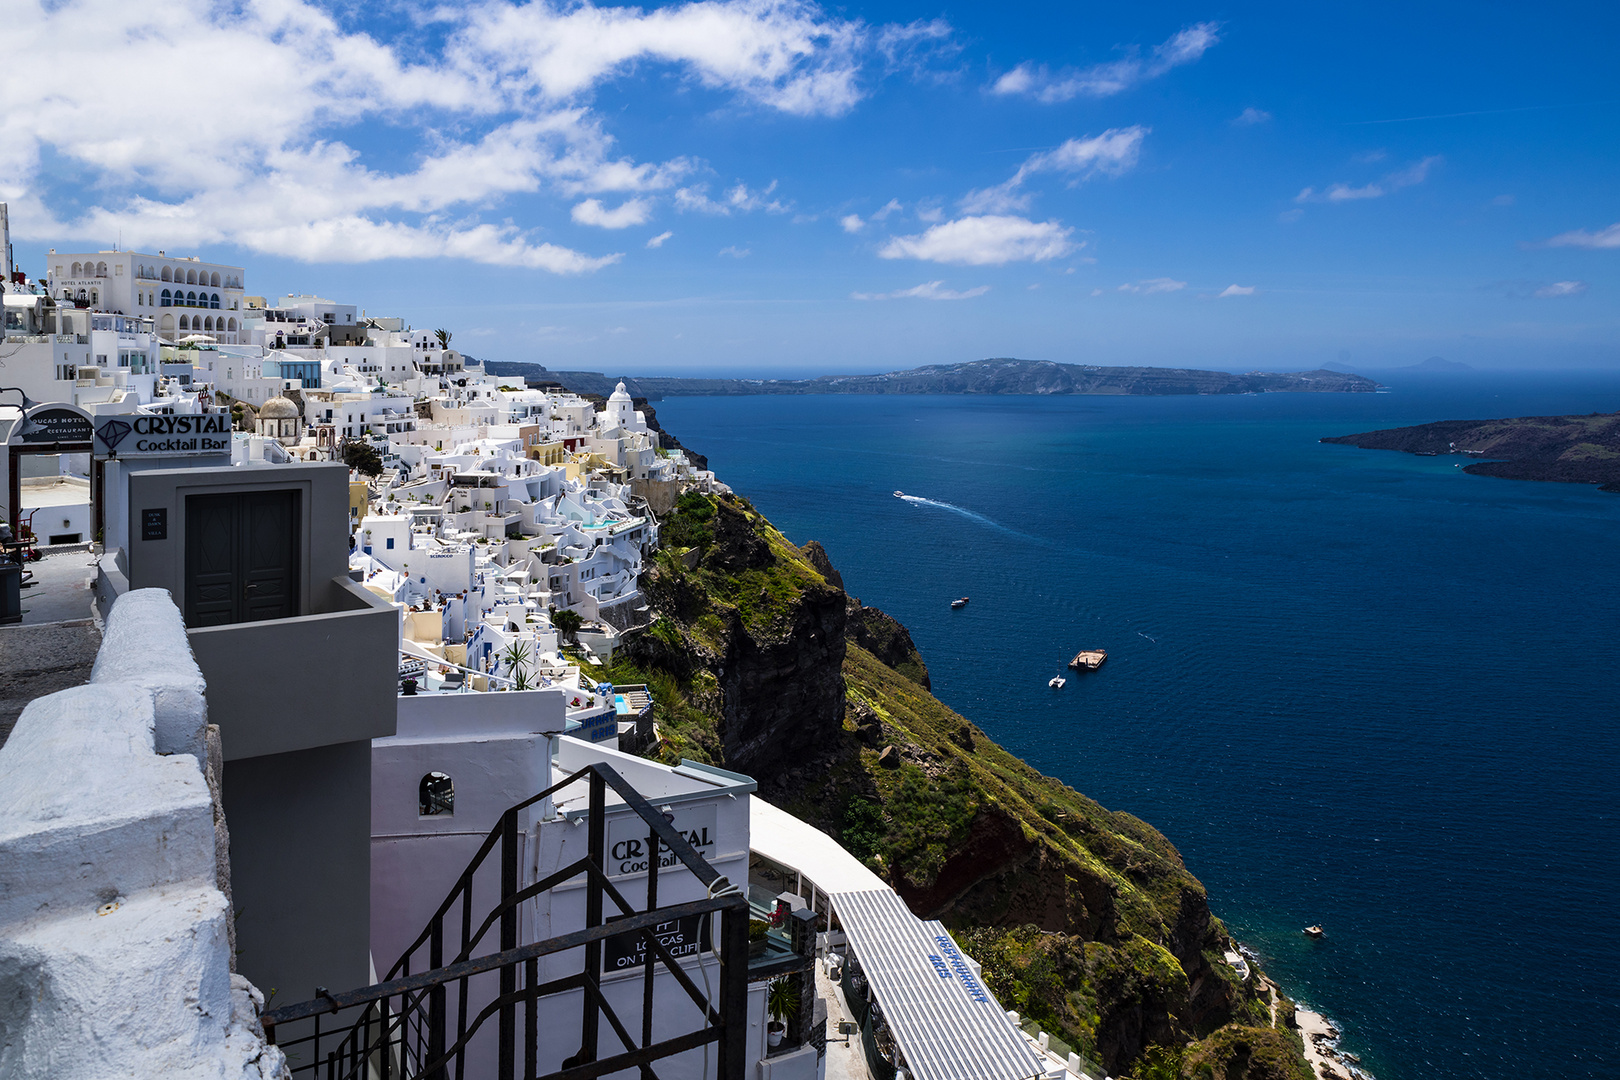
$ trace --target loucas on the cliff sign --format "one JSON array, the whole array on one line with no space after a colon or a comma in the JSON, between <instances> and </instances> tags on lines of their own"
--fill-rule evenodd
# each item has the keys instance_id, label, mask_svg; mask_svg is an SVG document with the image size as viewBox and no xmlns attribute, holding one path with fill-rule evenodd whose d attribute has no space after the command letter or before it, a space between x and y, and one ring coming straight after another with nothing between
<instances>
[{"instance_id":1,"label":"loucas on the cliff sign","mask_svg":"<svg viewBox=\"0 0 1620 1080\"><path fill-rule=\"evenodd\" d=\"M95 452L98 456L137 457L160 457L229 453L231 448L231 416L225 412L172 415L124 414L102 418L95 428Z\"/></svg>"},{"instance_id":2,"label":"loucas on the cliff sign","mask_svg":"<svg viewBox=\"0 0 1620 1080\"><path fill-rule=\"evenodd\" d=\"M40 452L63 452L57 448L73 447L81 452L92 439L92 420L86 413L72 406L61 404L44 404L27 411L8 442Z\"/></svg>"}]
</instances>

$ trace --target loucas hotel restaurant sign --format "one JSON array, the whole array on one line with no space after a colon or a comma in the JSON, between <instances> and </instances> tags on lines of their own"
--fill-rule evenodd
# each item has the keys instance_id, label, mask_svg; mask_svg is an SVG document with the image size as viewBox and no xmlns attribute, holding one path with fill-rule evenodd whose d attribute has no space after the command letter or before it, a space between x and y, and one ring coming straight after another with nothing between
<instances>
[{"instance_id":1,"label":"loucas hotel restaurant sign","mask_svg":"<svg viewBox=\"0 0 1620 1080\"><path fill-rule=\"evenodd\" d=\"M95 427L94 454L104 457L159 457L229 453L231 448L231 416L225 412L173 415L124 414L103 419Z\"/></svg>"}]
</instances>

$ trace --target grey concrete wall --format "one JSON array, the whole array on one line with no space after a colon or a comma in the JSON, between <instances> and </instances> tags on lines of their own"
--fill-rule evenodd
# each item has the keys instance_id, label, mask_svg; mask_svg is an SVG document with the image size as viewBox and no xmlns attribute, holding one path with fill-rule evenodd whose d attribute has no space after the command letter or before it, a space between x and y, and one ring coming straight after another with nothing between
<instances>
[{"instance_id":1,"label":"grey concrete wall","mask_svg":"<svg viewBox=\"0 0 1620 1080\"><path fill-rule=\"evenodd\" d=\"M301 492L301 545L305 558L300 570L300 614L323 611L323 593L332 578L346 575L348 563L348 469L336 462L297 464L258 468L215 467L135 469L134 463L121 463L124 467L107 478L108 488L128 484L124 492L108 494L109 513L121 501L116 519L108 517L108 547L124 546L131 588L154 587L168 589L182 611L186 609L183 588L186 531L185 501L188 496L250 490L295 490ZM144 509L165 508L168 512L167 538L161 540L142 540L135 525Z\"/></svg>"},{"instance_id":2,"label":"grey concrete wall","mask_svg":"<svg viewBox=\"0 0 1620 1080\"><path fill-rule=\"evenodd\" d=\"M223 798L231 831L232 884L237 911L238 971L264 990L272 1008L313 998L318 984L335 991L369 985L371 748L369 742L352 742L226 763Z\"/></svg>"},{"instance_id":3,"label":"grey concrete wall","mask_svg":"<svg viewBox=\"0 0 1620 1080\"><path fill-rule=\"evenodd\" d=\"M225 759L229 764L244 759L394 735L396 728L399 616L397 609L345 578L325 582L330 605L350 608L329 613L189 630L188 638L205 677L210 718L220 726ZM292 702L319 702L313 709ZM290 682L296 682L297 693L289 693Z\"/></svg>"}]
</instances>

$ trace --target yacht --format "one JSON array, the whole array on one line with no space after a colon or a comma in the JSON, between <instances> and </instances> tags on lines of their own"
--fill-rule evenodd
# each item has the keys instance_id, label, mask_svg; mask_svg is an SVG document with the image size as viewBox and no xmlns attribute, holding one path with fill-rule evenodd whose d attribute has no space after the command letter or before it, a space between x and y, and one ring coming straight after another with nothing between
<instances>
[{"instance_id":1,"label":"yacht","mask_svg":"<svg viewBox=\"0 0 1620 1080\"><path fill-rule=\"evenodd\" d=\"M1061 676L1057 676L1050 679L1048 685L1052 688L1059 689L1063 688L1066 683L1066 679Z\"/></svg>"}]
</instances>

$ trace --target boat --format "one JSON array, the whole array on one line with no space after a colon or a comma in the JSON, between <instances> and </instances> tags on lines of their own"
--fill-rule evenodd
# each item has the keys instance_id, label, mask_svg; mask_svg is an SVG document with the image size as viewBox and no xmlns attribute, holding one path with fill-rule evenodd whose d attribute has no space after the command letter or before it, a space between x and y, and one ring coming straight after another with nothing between
<instances>
[{"instance_id":1,"label":"boat","mask_svg":"<svg viewBox=\"0 0 1620 1080\"><path fill-rule=\"evenodd\" d=\"M1066 683L1066 679L1060 675L1051 679L1048 684L1051 688L1061 689Z\"/></svg>"},{"instance_id":2,"label":"boat","mask_svg":"<svg viewBox=\"0 0 1620 1080\"><path fill-rule=\"evenodd\" d=\"M893 496L897 498L904 498L904 493L898 489L893 492Z\"/></svg>"},{"instance_id":3,"label":"boat","mask_svg":"<svg viewBox=\"0 0 1620 1080\"><path fill-rule=\"evenodd\" d=\"M1314 925L1304 928L1302 932L1307 936L1313 938L1322 938L1324 934L1323 928L1319 925Z\"/></svg>"},{"instance_id":4,"label":"boat","mask_svg":"<svg viewBox=\"0 0 1620 1080\"><path fill-rule=\"evenodd\" d=\"M952 601L950 605L953 609L959 609L964 607L969 603L969 598L965 596Z\"/></svg>"},{"instance_id":5,"label":"boat","mask_svg":"<svg viewBox=\"0 0 1620 1080\"><path fill-rule=\"evenodd\" d=\"M1077 671L1096 671L1108 657L1106 650L1098 649L1096 650L1083 650L1077 653L1068 666Z\"/></svg>"}]
</instances>

